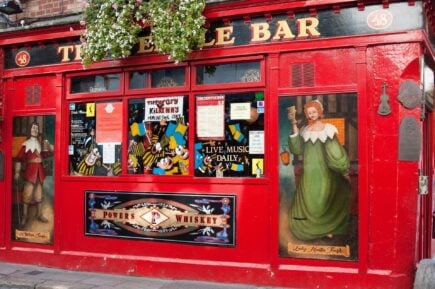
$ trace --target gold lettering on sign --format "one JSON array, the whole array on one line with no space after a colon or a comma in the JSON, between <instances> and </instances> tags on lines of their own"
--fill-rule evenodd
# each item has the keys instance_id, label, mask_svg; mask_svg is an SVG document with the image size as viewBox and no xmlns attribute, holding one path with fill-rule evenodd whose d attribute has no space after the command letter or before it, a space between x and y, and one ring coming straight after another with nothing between
<instances>
[{"instance_id":1,"label":"gold lettering on sign","mask_svg":"<svg viewBox=\"0 0 435 289\"><path fill-rule=\"evenodd\" d=\"M298 31L298 38L301 38L311 36L320 36L320 34L317 29L317 28L319 24L319 20L317 18L311 17L307 18L298 19L297 21Z\"/></svg>"},{"instance_id":2,"label":"gold lettering on sign","mask_svg":"<svg viewBox=\"0 0 435 289\"><path fill-rule=\"evenodd\" d=\"M75 61L77 60L81 60L81 46L79 43L78 45L74 45L75 50L75 54L73 55L75 55L74 59Z\"/></svg>"},{"instance_id":3,"label":"gold lettering on sign","mask_svg":"<svg viewBox=\"0 0 435 289\"><path fill-rule=\"evenodd\" d=\"M204 44L204 47L230 45L234 44L235 40L235 37L232 37L233 30L233 26L225 26L227 27L222 27L216 28L215 33L215 38L208 42Z\"/></svg>"},{"instance_id":4,"label":"gold lettering on sign","mask_svg":"<svg viewBox=\"0 0 435 289\"><path fill-rule=\"evenodd\" d=\"M266 42L270 40L275 41L289 40L297 38L301 38L316 37L321 35L318 30L319 20L314 17L296 19L296 31L293 31L287 20L279 20L276 22L276 26L271 28L268 22L252 23L249 26L251 33L250 43L259 43ZM234 45L236 39L233 35L234 30L234 26L216 27L214 37L204 44L205 48L209 47L226 46ZM68 62L81 60L81 44L76 44L74 45L65 45L57 47L57 52L61 57L61 62ZM146 53L150 53L159 49L152 43L152 37L149 35L138 38L138 54ZM23 57L18 59L23 62L26 58Z\"/></svg>"},{"instance_id":5,"label":"gold lettering on sign","mask_svg":"<svg viewBox=\"0 0 435 289\"><path fill-rule=\"evenodd\" d=\"M318 28L319 20L313 17L309 17L296 20L297 32L297 38L305 38L309 37L320 36L320 34L317 29ZM266 22L262 22L260 23L253 23L250 25L251 33L251 43L255 43L264 42L268 41L271 37L270 25ZM274 41L294 39L295 37L287 21L285 20L281 20L276 22L276 30L272 38Z\"/></svg>"},{"instance_id":6,"label":"gold lettering on sign","mask_svg":"<svg viewBox=\"0 0 435 289\"><path fill-rule=\"evenodd\" d=\"M92 216L94 220L106 220L125 224L145 226L155 225L163 228L183 226L198 226L221 227L230 227L227 223L227 218L221 215L204 214L200 214L197 212L185 212L164 208L142 207L141 208L123 209L96 209L92 211Z\"/></svg>"},{"instance_id":7,"label":"gold lettering on sign","mask_svg":"<svg viewBox=\"0 0 435 289\"><path fill-rule=\"evenodd\" d=\"M61 52L62 57L61 62L65 62L70 61L69 56L69 52L74 50L74 46L73 45L69 45L67 46L59 46L57 50L57 54L60 54Z\"/></svg>"},{"instance_id":8,"label":"gold lettering on sign","mask_svg":"<svg viewBox=\"0 0 435 289\"><path fill-rule=\"evenodd\" d=\"M29 239L43 241L49 241L50 239L50 233L48 232L42 232L26 231L16 230L15 233L16 238L19 239Z\"/></svg>"},{"instance_id":9,"label":"gold lettering on sign","mask_svg":"<svg viewBox=\"0 0 435 289\"><path fill-rule=\"evenodd\" d=\"M313 255L321 255L338 256L349 257L350 255L350 249L349 245L341 246L334 246L316 245L312 245L298 244L288 243L288 253L306 254Z\"/></svg>"},{"instance_id":10,"label":"gold lettering on sign","mask_svg":"<svg viewBox=\"0 0 435 289\"><path fill-rule=\"evenodd\" d=\"M276 26L276 31L272 39L274 40L291 39L295 38L295 36L292 32L287 22L288 21L282 20L281 21L277 21Z\"/></svg>"},{"instance_id":11,"label":"gold lettering on sign","mask_svg":"<svg viewBox=\"0 0 435 289\"><path fill-rule=\"evenodd\" d=\"M139 37L139 46L138 53L148 53L153 51L155 47L154 46L152 43L152 39L151 36L146 36L144 37Z\"/></svg>"},{"instance_id":12,"label":"gold lettering on sign","mask_svg":"<svg viewBox=\"0 0 435 289\"><path fill-rule=\"evenodd\" d=\"M79 60L81 60L81 45L79 44L75 45L71 45L59 46L57 49L57 54L61 54L62 57L61 62L67 62L71 61L70 57L69 56L70 53L74 53L74 57L73 59L74 61Z\"/></svg>"},{"instance_id":13,"label":"gold lettering on sign","mask_svg":"<svg viewBox=\"0 0 435 289\"><path fill-rule=\"evenodd\" d=\"M269 30L269 24L265 22L263 23L252 23L251 26L251 42L260 42L267 41L271 36L271 34Z\"/></svg>"}]
</instances>

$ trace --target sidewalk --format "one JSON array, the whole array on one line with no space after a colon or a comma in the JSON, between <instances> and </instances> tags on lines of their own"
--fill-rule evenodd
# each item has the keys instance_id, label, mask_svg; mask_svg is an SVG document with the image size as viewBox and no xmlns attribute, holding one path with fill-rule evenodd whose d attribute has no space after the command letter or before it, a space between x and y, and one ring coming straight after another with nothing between
<instances>
[{"instance_id":1,"label":"sidewalk","mask_svg":"<svg viewBox=\"0 0 435 289\"><path fill-rule=\"evenodd\" d=\"M228 284L205 282L175 280L157 279L138 277L130 277L121 275L81 272L55 269L36 266L6 263L0 262L0 289L285 289L283 288L236 284Z\"/></svg>"}]
</instances>

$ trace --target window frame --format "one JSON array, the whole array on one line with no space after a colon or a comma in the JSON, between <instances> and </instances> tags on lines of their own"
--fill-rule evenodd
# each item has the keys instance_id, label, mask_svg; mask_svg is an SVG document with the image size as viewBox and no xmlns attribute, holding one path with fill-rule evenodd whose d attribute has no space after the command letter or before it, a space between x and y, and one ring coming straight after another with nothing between
<instances>
[{"instance_id":1,"label":"window frame","mask_svg":"<svg viewBox=\"0 0 435 289\"><path fill-rule=\"evenodd\" d=\"M263 127L263 132L264 138L263 143L264 147L263 160L263 169L261 177L251 176L225 176L221 177L209 176L199 176L195 175L195 167L191 166L192 168L192 177L198 180L200 179L220 181L225 183L229 180L236 183L243 180L255 181L263 181L268 178L271 174L270 169L267 162L270 156L266 149L267 145L267 125L268 121L266 116L268 103L264 106ZM270 101L268 97L267 91L265 87L257 87L248 89L239 87L238 89L234 89L228 88L216 90L204 91L199 91L192 93L192 97L193 105L194 109L192 110L194 122L193 124L195 128L191 134L192 148L194 148L195 142L200 140L197 138L196 133L197 122L196 115L196 99L198 96L217 95L222 95L242 93L250 93L263 92L263 102L266 103ZM216 141L220 141L227 142L226 140L220 140L216 139ZM214 140L204 140L205 142ZM194 149L192 153L195 153Z\"/></svg>"},{"instance_id":2,"label":"window frame","mask_svg":"<svg viewBox=\"0 0 435 289\"><path fill-rule=\"evenodd\" d=\"M264 56L260 55L259 56L247 57L228 58L224 59L218 59L203 61L199 61L192 64L192 69L190 78L192 79L192 91L203 91L221 89L237 89L242 87L245 89L259 87L264 87L266 84L265 64L265 60ZM197 84L196 81L197 70L197 66L202 65L211 65L209 64L220 65L247 62L254 62L259 60L260 66L260 81L256 82L233 82L229 83L207 84Z\"/></svg>"},{"instance_id":3,"label":"window frame","mask_svg":"<svg viewBox=\"0 0 435 289\"><path fill-rule=\"evenodd\" d=\"M153 93L141 94L130 97L125 98L125 106L126 114L127 118L124 117L127 126L127 121L130 102L132 100L140 100L144 101L148 98L159 98L180 96L187 99L186 103L189 108L189 112L187 115L188 122L189 124L187 129L188 131L187 145L189 152L189 158L188 156L189 163L193 160L190 151L191 141L191 116L192 118L191 109L191 94L185 91L181 92L177 91L178 92L167 92ZM193 172L190 165L187 175L179 174L181 175L169 175L147 174L144 173L140 174L129 173L128 170L129 140L130 141L128 133L130 132L127 131L123 132L123 137L127 144L126 150L123 151L123 157L125 156L127 162L125 168L123 166L123 176L132 177L140 177L148 179L149 178L161 178L164 180L168 178L174 177L183 178L188 178L192 176Z\"/></svg>"},{"instance_id":4,"label":"window frame","mask_svg":"<svg viewBox=\"0 0 435 289\"><path fill-rule=\"evenodd\" d=\"M125 84L124 75L123 71L119 69L111 69L109 70L100 70L89 72L72 73L66 75L66 100L70 100L86 98L104 98L111 97L122 96L124 92L124 88ZM91 76L104 75L107 74L119 74L120 78L119 89L115 91L109 91L89 92L75 93L71 93L72 83L72 78L76 77L87 76Z\"/></svg>"},{"instance_id":5,"label":"window frame","mask_svg":"<svg viewBox=\"0 0 435 289\"><path fill-rule=\"evenodd\" d=\"M271 157L265 150L264 157L264 173L261 178L249 177L226 177L222 178L210 177L196 177L194 169L194 147L196 128L194 124L196 120L195 109L195 97L199 95L220 93L224 94L250 92L264 92L264 101L270 101L266 87L266 61L263 55L244 57L235 57L186 62L176 65L172 63L135 66L113 69L104 69L81 72L68 73L64 75L65 83L65 100L67 104L64 111L68 117L65 133L65 152L70 144L71 123L69 111L69 103L102 102L121 101L123 105L123 127L127 127L129 101L133 99L143 99L151 97L180 96L187 96L189 108L189 135L187 142L190 153L189 160L190 164L188 175L170 175L164 176L158 175L128 174L128 129L123 129L122 133L121 154L122 172L117 176L78 176L72 175L69 169L70 156L66 153L63 158L67 165L63 166L62 178L66 178L74 180L89 180L93 179L102 180L113 179L127 181L135 181L144 183L155 182L170 182L174 180L184 183L196 180L201 182L238 183L248 181L254 183L265 183L270 176L267 160ZM192 79L196 79L196 65L217 64L229 64L239 62L250 62L259 60L261 81L255 82L246 82L226 83L207 85L196 85ZM185 85L177 87L129 89L129 76L132 71L146 71L175 68L185 68ZM75 93L70 93L72 77L106 74L120 73L120 90L114 91ZM265 116L264 122L265 147L267 147L267 125L269 121ZM268 104L265 108L266 113Z\"/></svg>"},{"instance_id":6,"label":"window frame","mask_svg":"<svg viewBox=\"0 0 435 289\"><path fill-rule=\"evenodd\" d=\"M190 83L190 69L187 63L176 65L171 64L165 65L154 65L148 66L134 67L128 68L124 70L124 95L127 97L137 95L139 94L154 95L162 93L175 93L189 91ZM129 83L130 73L142 71L146 72L154 70L169 69L174 68L180 68L184 66L185 72L185 82L183 86L167 87L162 88L160 87L149 87L134 89L129 89Z\"/></svg>"}]
</instances>

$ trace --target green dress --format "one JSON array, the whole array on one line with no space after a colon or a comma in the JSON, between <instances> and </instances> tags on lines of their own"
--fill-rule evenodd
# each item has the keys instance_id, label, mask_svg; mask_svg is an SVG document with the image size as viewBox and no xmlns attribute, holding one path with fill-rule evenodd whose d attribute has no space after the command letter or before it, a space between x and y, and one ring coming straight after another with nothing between
<instances>
[{"instance_id":1,"label":"green dress","mask_svg":"<svg viewBox=\"0 0 435 289\"><path fill-rule=\"evenodd\" d=\"M349 214L349 201L351 192L350 183L342 176L349 171L349 160L346 152L337 138L337 131L336 127L330 124L325 124L325 128L321 131L309 131L305 128L300 131L300 134L293 135L289 137L289 141L290 151L294 154L303 156L303 169L299 179L296 192L289 211L289 225L294 236L299 239L305 241L321 238L329 234L336 235L346 234Z\"/></svg>"}]
</instances>

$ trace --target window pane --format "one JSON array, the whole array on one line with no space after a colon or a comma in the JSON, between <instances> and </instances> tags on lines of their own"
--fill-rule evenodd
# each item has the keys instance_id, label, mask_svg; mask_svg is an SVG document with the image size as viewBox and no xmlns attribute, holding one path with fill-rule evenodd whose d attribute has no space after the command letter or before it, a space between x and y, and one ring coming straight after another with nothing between
<instances>
[{"instance_id":1,"label":"window pane","mask_svg":"<svg viewBox=\"0 0 435 289\"><path fill-rule=\"evenodd\" d=\"M95 75L75 77L71 78L71 89L70 93L82 93L97 92L114 91L118 91L120 88L120 74L106 74L102 75Z\"/></svg>"},{"instance_id":2,"label":"window pane","mask_svg":"<svg viewBox=\"0 0 435 289\"><path fill-rule=\"evenodd\" d=\"M260 62L243 62L241 63L222 64L212 65L198 65L196 71L197 71L196 82L198 84L213 84L224 83L247 82L260 82Z\"/></svg>"},{"instance_id":3,"label":"window pane","mask_svg":"<svg viewBox=\"0 0 435 289\"><path fill-rule=\"evenodd\" d=\"M202 95L196 97L196 125L195 148L195 176L202 177L261 177L264 173L264 92L241 93Z\"/></svg>"},{"instance_id":4,"label":"window pane","mask_svg":"<svg viewBox=\"0 0 435 289\"><path fill-rule=\"evenodd\" d=\"M162 88L167 87L184 86L185 84L185 69L186 68L182 67L181 68L169 69L153 70L151 73L152 77L152 87L154 88L158 87Z\"/></svg>"},{"instance_id":5,"label":"window pane","mask_svg":"<svg viewBox=\"0 0 435 289\"><path fill-rule=\"evenodd\" d=\"M160 88L181 86L185 86L185 70L184 66L179 68L173 68L163 69L144 71L138 71L132 72L128 75L130 79L129 86L130 89L141 89L149 87L156 88Z\"/></svg>"},{"instance_id":6,"label":"window pane","mask_svg":"<svg viewBox=\"0 0 435 289\"><path fill-rule=\"evenodd\" d=\"M148 72L136 71L138 72L133 72L129 73L129 88L132 89L138 89L145 88L149 87L149 83L148 85L149 79L149 74Z\"/></svg>"},{"instance_id":7,"label":"window pane","mask_svg":"<svg viewBox=\"0 0 435 289\"><path fill-rule=\"evenodd\" d=\"M357 242L358 214L358 133L357 94L326 94L328 95L280 97L279 102L279 142L280 146L279 163L280 211L279 254L284 257L341 260L357 260L358 246Z\"/></svg>"},{"instance_id":8,"label":"window pane","mask_svg":"<svg viewBox=\"0 0 435 289\"><path fill-rule=\"evenodd\" d=\"M122 102L100 102L98 103L91 102L87 103L70 103L70 142L69 149L70 175L91 176L115 176L121 174L121 148L122 122L118 121L123 118L122 109Z\"/></svg>"},{"instance_id":9,"label":"window pane","mask_svg":"<svg viewBox=\"0 0 435 289\"><path fill-rule=\"evenodd\" d=\"M129 144L128 153L128 174L135 174L174 175L187 175L189 163L188 134L188 96L167 96L162 97L139 99L133 99L129 101L129 110L128 120L129 128L128 140Z\"/></svg>"}]
</instances>

